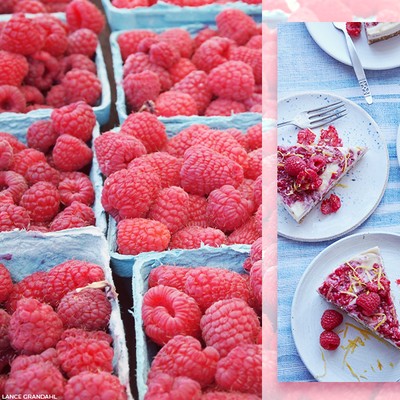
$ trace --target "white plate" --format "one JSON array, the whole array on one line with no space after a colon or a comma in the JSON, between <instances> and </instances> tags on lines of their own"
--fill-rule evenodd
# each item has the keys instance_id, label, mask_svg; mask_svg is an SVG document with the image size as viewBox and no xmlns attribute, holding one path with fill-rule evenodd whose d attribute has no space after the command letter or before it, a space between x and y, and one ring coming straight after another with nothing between
<instances>
[{"instance_id":1,"label":"white plate","mask_svg":"<svg viewBox=\"0 0 400 400\"><path fill-rule=\"evenodd\" d=\"M384 193L387 183L389 171L389 161L387 147L384 139L381 135L379 128L369 114L356 104L344 98L325 93L310 92L296 95L278 101L278 122L289 120L301 111L315 108L341 100L345 103L348 115L338 120L333 123L343 141L343 146L368 146L368 151L357 165L345 176L341 179L340 184L330 191L340 196L342 205L338 212L330 215L322 215L319 205L308 214L299 225L279 203L278 207L278 233L282 236L295 240L312 242L328 240L339 237L353 230L368 218L378 205ZM286 126L278 129L278 145L284 145L296 144L298 129L293 126ZM314 130L314 133L319 134L321 127Z\"/></svg>"},{"instance_id":2,"label":"white plate","mask_svg":"<svg viewBox=\"0 0 400 400\"><path fill-rule=\"evenodd\" d=\"M366 36L365 31L362 27L360 36L353 39L357 52L364 69L373 70L383 70L395 68L400 66L400 35L396 37L369 45ZM351 66L351 61L348 52L344 34L335 28L331 22L312 22L305 25L307 29L314 41L318 44L320 48L332 57L345 64Z\"/></svg>"},{"instance_id":3,"label":"white plate","mask_svg":"<svg viewBox=\"0 0 400 400\"><path fill-rule=\"evenodd\" d=\"M319 336L323 330L320 324L320 318L325 310L334 308L331 304L325 301L317 292L318 287L322 284L325 278L341 264L359 253L375 246L379 246L383 259L387 275L391 283L392 294L398 315L399 311L400 290L395 280L400 278L400 269L398 261L400 257L400 235L389 233L369 233L353 235L342 239L329 246L316 257L305 271L297 287L292 304L291 324L293 337L299 354L303 362L313 376L318 380L324 382L387 382L394 382L400 379L400 350L371 334L367 339L363 339L364 346L360 345L353 352L349 352L343 364L346 351L340 347L334 351L328 351L321 348L319 344ZM343 313L344 319L343 323L335 330L341 338L341 346L347 347L349 341L364 336L353 327L349 326L345 339L343 329L349 324L362 329L362 326ZM346 363L353 369L353 375Z\"/></svg>"}]
</instances>

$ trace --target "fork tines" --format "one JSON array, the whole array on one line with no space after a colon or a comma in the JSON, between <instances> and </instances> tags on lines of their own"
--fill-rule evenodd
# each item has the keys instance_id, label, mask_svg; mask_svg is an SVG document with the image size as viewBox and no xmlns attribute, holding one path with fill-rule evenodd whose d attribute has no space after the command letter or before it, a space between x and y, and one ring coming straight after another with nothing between
<instances>
[{"instance_id":1,"label":"fork tines","mask_svg":"<svg viewBox=\"0 0 400 400\"><path fill-rule=\"evenodd\" d=\"M344 103L340 101L321 108L309 111L309 113L312 112L313 114L309 116L310 123L311 127L323 124L327 124L332 122L347 115L347 111Z\"/></svg>"}]
</instances>

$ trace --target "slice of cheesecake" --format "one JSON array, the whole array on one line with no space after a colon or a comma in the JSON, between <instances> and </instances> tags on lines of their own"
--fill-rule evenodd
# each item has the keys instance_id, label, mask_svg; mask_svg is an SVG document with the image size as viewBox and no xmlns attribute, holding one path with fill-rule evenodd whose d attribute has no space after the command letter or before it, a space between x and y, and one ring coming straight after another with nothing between
<instances>
[{"instance_id":1,"label":"slice of cheesecake","mask_svg":"<svg viewBox=\"0 0 400 400\"><path fill-rule=\"evenodd\" d=\"M389 39L396 36L400 34L400 22L366 22L364 24L365 30L369 44L373 44L373 43Z\"/></svg>"}]
</instances>

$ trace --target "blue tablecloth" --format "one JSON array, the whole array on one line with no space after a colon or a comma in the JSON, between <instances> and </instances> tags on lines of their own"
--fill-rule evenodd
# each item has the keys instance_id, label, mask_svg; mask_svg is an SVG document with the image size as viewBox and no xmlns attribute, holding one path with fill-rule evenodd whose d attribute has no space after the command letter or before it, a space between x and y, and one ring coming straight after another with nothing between
<instances>
[{"instance_id":1,"label":"blue tablecloth","mask_svg":"<svg viewBox=\"0 0 400 400\"><path fill-rule=\"evenodd\" d=\"M382 71L365 71L373 94L374 103L368 106L363 98L352 68L339 62L328 55L314 42L303 23L286 23L278 26L278 98L283 98L299 92L320 90L345 97L364 108L374 119L380 127L387 142L390 160L389 182L382 201L371 217L352 233L378 231L400 232L400 169L397 158L396 149L397 128L400 123L400 68ZM291 331L290 316L293 296L303 272L314 258L334 241L318 243L302 243L278 237L278 381L315 381L302 362L296 350Z\"/></svg>"}]
</instances>

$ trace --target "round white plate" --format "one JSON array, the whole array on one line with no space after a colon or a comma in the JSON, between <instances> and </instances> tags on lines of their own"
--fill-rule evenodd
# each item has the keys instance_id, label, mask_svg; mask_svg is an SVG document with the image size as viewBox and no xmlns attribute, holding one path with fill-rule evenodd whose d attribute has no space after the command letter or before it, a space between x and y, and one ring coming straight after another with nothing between
<instances>
[{"instance_id":1,"label":"round white plate","mask_svg":"<svg viewBox=\"0 0 400 400\"><path fill-rule=\"evenodd\" d=\"M392 295L399 316L400 289L395 280L400 278L400 267L398 261L400 257L400 235L389 233L369 233L353 235L342 239L329 246L316 257L305 271L297 287L292 304L291 324L293 336L297 350L303 362L315 379L324 382L393 382L400 379L400 350L371 333L365 336L356 328L367 329L343 313L344 317L343 323L333 331L338 333L341 339L341 345L334 351L324 350L319 343L319 336L323 330L320 324L320 318L325 310L335 308L331 304L324 300L317 292L318 287L322 284L326 277L340 265L359 253L376 246L380 248L386 272L391 283ZM346 350L342 348L348 346L350 340L357 340L359 344L353 351L349 351L346 357Z\"/></svg>"},{"instance_id":2,"label":"round white plate","mask_svg":"<svg viewBox=\"0 0 400 400\"><path fill-rule=\"evenodd\" d=\"M373 70L383 70L395 68L400 66L400 35L396 37L369 45L365 32L362 26L360 37L352 38L362 65L364 69ZM321 49L335 59L347 65L352 66L351 61L349 56L345 39L343 32L335 28L332 23L322 22L312 22L306 23L306 27L311 36Z\"/></svg>"},{"instance_id":3,"label":"round white plate","mask_svg":"<svg viewBox=\"0 0 400 400\"><path fill-rule=\"evenodd\" d=\"M278 233L282 236L295 240L313 242L333 239L341 236L356 228L369 217L378 205L384 193L387 183L389 171L389 161L386 143L380 132L379 128L369 114L356 104L344 98L325 93L310 92L296 95L278 101L278 122L289 120L299 112L319 107L342 100L346 106L348 114L344 117L332 123L335 127L343 141L343 146L368 146L368 151L359 162L331 191L340 197L342 205L338 212L330 215L323 215L320 210L320 206L316 206L304 219L300 224L295 221L284 208L282 204L278 204ZM278 129L278 145L292 145L296 143L299 129L293 126L286 126ZM318 137L321 127L314 130Z\"/></svg>"}]
</instances>

